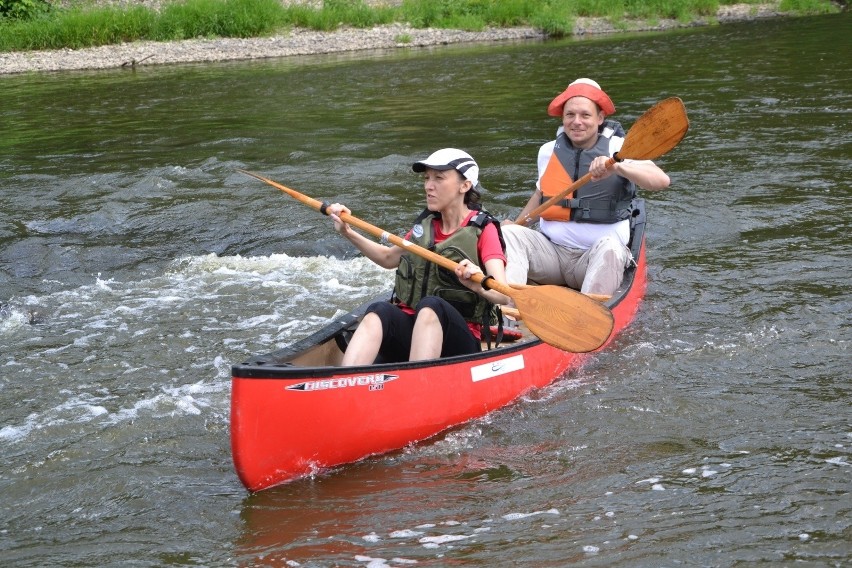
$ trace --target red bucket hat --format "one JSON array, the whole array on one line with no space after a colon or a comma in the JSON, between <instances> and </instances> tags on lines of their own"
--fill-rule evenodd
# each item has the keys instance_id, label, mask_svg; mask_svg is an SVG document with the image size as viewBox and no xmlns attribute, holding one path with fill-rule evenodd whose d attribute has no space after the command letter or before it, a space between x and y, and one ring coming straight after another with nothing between
<instances>
[{"instance_id":1,"label":"red bucket hat","mask_svg":"<svg viewBox=\"0 0 852 568\"><path fill-rule=\"evenodd\" d=\"M587 78L580 78L571 83L568 87L549 104L548 109L548 115L557 117L561 117L564 105L569 99L577 96L581 96L589 99L596 103L605 115L610 115L615 113L615 107L609 96L602 90L597 82Z\"/></svg>"}]
</instances>

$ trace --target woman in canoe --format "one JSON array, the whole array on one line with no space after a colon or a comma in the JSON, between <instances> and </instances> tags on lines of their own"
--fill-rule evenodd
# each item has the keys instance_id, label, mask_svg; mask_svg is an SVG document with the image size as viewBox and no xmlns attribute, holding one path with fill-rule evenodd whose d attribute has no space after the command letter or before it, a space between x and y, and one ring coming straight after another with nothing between
<instances>
[{"instance_id":1,"label":"woman in canoe","mask_svg":"<svg viewBox=\"0 0 852 568\"><path fill-rule=\"evenodd\" d=\"M458 263L454 274L395 245L387 246L371 240L355 231L338 216L351 211L337 202L327 208L336 230L379 266L397 269L393 302L378 302L371 305L348 345L342 361L343 366L431 359L477 352L481 349L481 330L493 322L494 304L505 304L510 299L498 292L486 289L471 279L471 275L482 272L505 285L505 250L498 221L480 207L479 166L468 153L454 148L445 148L412 165L413 171L423 174L426 208L416 220L406 239L433 250Z\"/></svg>"}]
</instances>

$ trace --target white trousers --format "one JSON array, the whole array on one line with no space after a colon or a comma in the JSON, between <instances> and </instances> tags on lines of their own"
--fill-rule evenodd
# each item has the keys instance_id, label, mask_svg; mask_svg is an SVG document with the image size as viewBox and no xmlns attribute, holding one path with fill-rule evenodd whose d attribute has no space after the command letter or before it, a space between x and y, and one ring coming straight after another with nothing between
<instances>
[{"instance_id":1,"label":"white trousers","mask_svg":"<svg viewBox=\"0 0 852 568\"><path fill-rule=\"evenodd\" d=\"M630 250L614 236L607 236L600 239L588 250L566 248L553 243L539 231L513 224L501 226L506 246L507 265L506 274L509 284L541 284L564 285L591 294L612 295L622 282L624 270L631 260Z\"/></svg>"}]
</instances>

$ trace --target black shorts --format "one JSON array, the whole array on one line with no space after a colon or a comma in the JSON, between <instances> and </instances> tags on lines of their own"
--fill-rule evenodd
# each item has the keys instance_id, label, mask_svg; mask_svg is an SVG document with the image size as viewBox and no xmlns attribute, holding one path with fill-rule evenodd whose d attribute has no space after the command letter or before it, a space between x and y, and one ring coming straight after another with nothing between
<instances>
[{"instance_id":1,"label":"black shorts","mask_svg":"<svg viewBox=\"0 0 852 568\"><path fill-rule=\"evenodd\" d=\"M446 301L436 296L426 296L417 304L415 314L407 314L397 306L388 302L374 303L367 309L367 313L375 313L381 320L383 337L376 363L408 361L411 349L411 340L417 312L424 308L428 308L435 312L443 329L444 336L441 357L445 357L480 352L482 343L473 335L462 315Z\"/></svg>"}]
</instances>

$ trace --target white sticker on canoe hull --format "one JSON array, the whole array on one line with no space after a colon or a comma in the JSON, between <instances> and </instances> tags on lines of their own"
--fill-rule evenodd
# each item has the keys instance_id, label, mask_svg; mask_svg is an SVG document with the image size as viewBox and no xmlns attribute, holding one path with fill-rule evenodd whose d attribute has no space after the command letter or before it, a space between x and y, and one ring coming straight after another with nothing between
<instances>
[{"instance_id":1,"label":"white sticker on canoe hull","mask_svg":"<svg viewBox=\"0 0 852 568\"><path fill-rule=\"evenodd\" d=\"M524 368L524 359L523 355L517 355L508 358L496 360L489 363L471 368L471 377L473 382L476 382L520 370Z\"/></svg>"}]
</instances>

